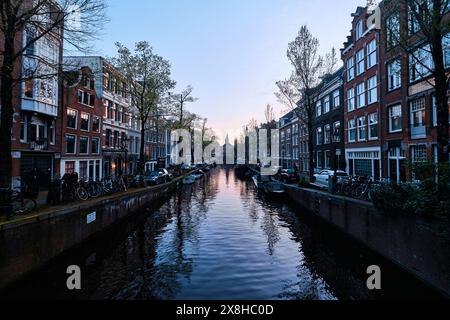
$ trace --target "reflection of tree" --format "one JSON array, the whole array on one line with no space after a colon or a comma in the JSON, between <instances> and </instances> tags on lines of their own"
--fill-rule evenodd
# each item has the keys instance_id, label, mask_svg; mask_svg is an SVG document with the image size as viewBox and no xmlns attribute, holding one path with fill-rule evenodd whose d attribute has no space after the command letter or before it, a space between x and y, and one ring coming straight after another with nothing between
<instances>
[{"instance_id":1,"label":"reflection of tree","mask_svg":"<svg viewBox=\"0 0 450 320\"><path fill-rule=\"evenodd\" d=\"M265 210L264 215L262 221L262 226L261 226L264 232L267 237L268 247L268 252L271 257L274 253L274 248L276 244L280 239L278 220L276 216L276 212L274 212L270 210Z\"/></svg>"}]
</instances>

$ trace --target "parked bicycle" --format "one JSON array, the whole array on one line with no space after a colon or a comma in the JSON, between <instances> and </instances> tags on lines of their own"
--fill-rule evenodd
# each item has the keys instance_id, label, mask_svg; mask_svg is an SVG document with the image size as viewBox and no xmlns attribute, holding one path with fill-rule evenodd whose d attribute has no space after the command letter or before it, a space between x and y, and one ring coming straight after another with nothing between
<instances>
[{"instance_id":1,"label":"parked bicycle","mask_svg":"<svg viewBox=\"0 0 450 320\"><path fill-rule=\"evenodd\" d=\"M22 184L21 187L12 190L11 202L12 214L15 215L25 215L30 213L34 211L37 207L37 202L36 200L39 194L39 186L30 186L26 184Z\"/></svg>"}]
</instances>

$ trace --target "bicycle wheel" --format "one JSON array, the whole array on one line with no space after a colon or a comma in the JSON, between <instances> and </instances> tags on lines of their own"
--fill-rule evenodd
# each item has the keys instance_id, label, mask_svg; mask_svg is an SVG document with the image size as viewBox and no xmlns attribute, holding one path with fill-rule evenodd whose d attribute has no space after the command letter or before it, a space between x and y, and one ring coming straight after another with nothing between
<instances>
[{"instance_id":1,"label":"bicycle wheel","mask_svg":"<svg viewBox=\"0 0 450 320\"><path fill-rule=\"evenodd\" d=\"M85 201L89 199L89 194L85 188L83 187L81 187L77 189L77 195L80 200Z\"/></svg>"},{"instance_id":2,"label":"bicycle wheel","mask_svg":"<svg viewBox=\"0 0 450 320\"><path fill-rule=\"evenodd\" d=\"M36 209L37 205L36 201L32 199L25 199L22 201L18 199L17 200L13 200L12 205L12 213L15 215L24 215L28 214L32 212Z\"/></svg>"}]
</instances>

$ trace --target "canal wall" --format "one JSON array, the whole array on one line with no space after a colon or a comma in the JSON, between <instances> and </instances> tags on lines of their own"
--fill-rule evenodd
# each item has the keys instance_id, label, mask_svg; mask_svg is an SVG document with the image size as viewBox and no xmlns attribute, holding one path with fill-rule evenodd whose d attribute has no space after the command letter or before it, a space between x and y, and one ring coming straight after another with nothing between
<instances>
[{"instance_id":1,"label":"canal wall","mask_svg":"<svg viewBox=\"0 0 450 320\"><path fill-rule=\"evenodd\" d=\"M445 295L450 297L450 256L449 252L450 244L449 238L437 224L417 218L396 216L391 216L378 212L370 203L337 196L333 196L325 192L299 188L287 185L286 190L289 197L311 215L317 216L396 264L405 270L416 276Z\"/></svg>"},{"instance_id":2,"label":"canal wall","mask_svg":"<svg viewBox=\"0 0 450 320\"><path fill-rule=\"evenodd\" d=\"M154 187L129 191L125 193L65 207L52 208L44 212L16 221L0 224L0 289L6 286L32 270L42 266L53 258L81 243L135 212L152 204L168 195L183 179L179 178L170 183Z\"/></svg>"}]
</instances>

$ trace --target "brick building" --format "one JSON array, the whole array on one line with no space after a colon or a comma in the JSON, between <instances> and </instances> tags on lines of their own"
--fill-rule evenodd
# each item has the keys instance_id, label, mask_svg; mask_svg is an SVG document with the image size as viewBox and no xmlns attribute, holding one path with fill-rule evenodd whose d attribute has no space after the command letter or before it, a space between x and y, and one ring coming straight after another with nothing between
<instances>
[{"instance_id":1,"label":"brick building","mask_svg":"<svg viewBox=\"0 0 450 320\"><path fill-rule=\"evenodd\" d=\"M344 129L343 94L342 90L343 86L343 70L342 68L333 74L325 77L317 88L313 100L315 103L315 115L313 123L314 137L314 149L315 171L320 171L324 169L335 170L345 170L345 156Z\"/></svg>"},{"instance_id":2,"label":"brick building","mask_svg":"<svg viewBox=\"0 0 450 320\"><path fill-rule=\"evenodd\" d=\"M103 166L102 173L104 177L118 174L122 174L135 172L138 160L136 155L139 153L140 143L140 121L137 116L136 111L131 104L131 100L129 94L128 85L124 76L102 57L98 56L91 57L65 57L65 61L71 65L87 66L91 69L95 79L94 86L96 92L103 105L102 128L102 146Z\"/></svg>"},{"instance_id":3,"label":"brick building","mask_svg":"<svg viewBox=\"0 0 450 320\"><path fill-rule=\"evenodd\" d=\"M436 159L437 145L437 118L433 86L429 83L431 79L425 66L431 69L433 68L433 59L429 51L422 45L423 37L417 24L411 19L404 0L393 2L384 0L380 5L382 17L382 52L385 62L383 66L382 97L385 106L383 117L383 132L385 139L383 158L386 164L384 175L394 181L405 181L413 178L409 173L406 166L408 162L431 161ZM450 69L450 36L446 36L443 42L445 66ZM408 35L410 47L412 54L405 53L405 47L399 44L399 33ZM419 57L421 62L416 61Z\"/></svg>"},{"instance_id":4,"label":"brick building","mask_svg":"<svg viewBox=\"0 0 450 320\"><path fill-rule=\"evenodd\" d=\"M65 72L65 82L62 102L61 129L62 127L61 137L63 142L61 153L61 175L68 173L78 173L80 178L98 180L102 179L102 127L103 105L96 92L95 87L95 76L89 67L83 67L78 70Z\"/></svg>"},{"instance_id":5,"label":"brick building","mask_svg":"<svg viewBox=\"0 0 450 320\"><path fill-rule=\"evenodd\" d=\"M62 29L56 27L53 31L40 38L26 49L19 61L17 68L17 73L31 78L17 86L14 95L14 107L15 111L12 130L12 183L14 187L20 186L21 181L26 183L32 175L37 177L41 190L46 190L54 176L59 173L61 141L58 134L59 126L57 119L60 115L59 104L60 93L59 88L59 75L63 49ZM20 43L16 43L20 49L40 31L30 27L23 31L18 38ZM56 6L55 10L59 10Z\"/></svg>"},{"instance_id":6,"label":"brick building","mask_svg":"<svg viewBox=\"0 0 450 320\"><path fill-rule=\"evenodd\" d=\"M379 126L381 112L380 93L381 69L382 62L380 55L380 19L378 9L372 11L362 7L358 7L356 12L352 14L353 19L351 33L348 37L341 52L345 70L344 75L344 94L345 104L344 108L345 134L345 150L347 165L347 173L354 175L370 176L378 180L382 175L382 166L381 157L382 147L380 125Z\"/></svg>"},{"instance_id":7,"label":"brick building","mask_svg":"<svg viewBox=\"0 0 450 320\"><path fill-rule=\"evenodd\" d=\"M278 126L280 138L280 164L284 169L300 168L299 148L300 144L299 128L299 121L297 116L295 112L291 111L282 117L279 122Z\"/></svg>"}]
</instances>

